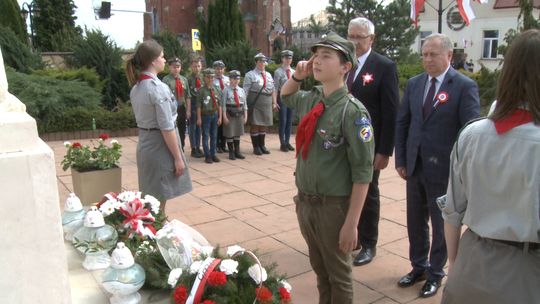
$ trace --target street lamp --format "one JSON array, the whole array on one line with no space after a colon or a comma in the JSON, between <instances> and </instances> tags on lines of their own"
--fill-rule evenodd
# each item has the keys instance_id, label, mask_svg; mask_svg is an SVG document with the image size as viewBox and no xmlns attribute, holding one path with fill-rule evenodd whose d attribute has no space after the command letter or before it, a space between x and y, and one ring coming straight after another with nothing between
<instances>
[{"instance_id":1,"label":"street lamp","mask_svg":"<svg viewBox=\"0 0 540 304\"><path fill-rule=\"evenodd\" d=\"M32 21L34 14L35 14L39 13L39 9L36 5L34 1L30 2L30 4L26 2L25 1L22 5L21 15L25 21L29 16L30 26L30 40L32 47L34 43L34 40L33 19Z\"/></svg>"}]
</instances>

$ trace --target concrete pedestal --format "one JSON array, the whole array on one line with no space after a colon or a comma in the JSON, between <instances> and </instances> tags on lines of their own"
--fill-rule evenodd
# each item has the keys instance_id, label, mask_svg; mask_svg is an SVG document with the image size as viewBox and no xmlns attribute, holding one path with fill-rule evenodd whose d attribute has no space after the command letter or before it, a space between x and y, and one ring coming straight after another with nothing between
<instances>
[{"instance_id":1,"label":"concrete pedestal","mask_svg":"<svg viewBox=\"0 0 540 304\"><path fill-rule=\"evenodd\" d=\"M24 304L46 303L69 304L71 300L66 253L63 239L59 201L53 151L37 136L36 121L25 112L0 112L0 266L2 273L0 277L0 302Z\"/></svg>"}]
</instances>

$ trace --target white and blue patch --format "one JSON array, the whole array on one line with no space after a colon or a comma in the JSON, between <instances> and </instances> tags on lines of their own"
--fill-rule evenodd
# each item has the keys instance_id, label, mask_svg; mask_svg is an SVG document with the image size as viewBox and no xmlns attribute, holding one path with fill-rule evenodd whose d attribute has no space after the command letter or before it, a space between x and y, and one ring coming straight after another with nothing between
<instances>
[{"instance_id":1,"label":"white and blue patch","mask_svg":"<svg viewBox=\"0 0 540 304\"><path fill-rule=\"evenodd\" d=\"M354 124L358 126L362 126L371 125L371 124L370 120L366 117L357 117L355 120Z\"/></svg>"},{"instance_id":2,"label":"white and blue patch","mask_svg":"<svg viewBox=\"0 0 540 304\"><path fill-rule=\"evenodd\" d=\"M370 124L361 127L358 133L358 138L364 142L370 142L373 138L373 130Z\"/></svg>"}]
</instances>

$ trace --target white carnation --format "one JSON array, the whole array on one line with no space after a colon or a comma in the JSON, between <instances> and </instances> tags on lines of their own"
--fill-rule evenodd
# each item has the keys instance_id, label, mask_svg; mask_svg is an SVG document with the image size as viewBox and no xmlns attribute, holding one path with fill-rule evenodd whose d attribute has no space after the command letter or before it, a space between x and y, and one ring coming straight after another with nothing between
<instances>
[{"instance_id":1,"label":"white carnation","mask_svg":"<svg viewBox=\"0 0 540 304\"><path fill-rule=\"evenodd\" d=\"M144 199L146 203L150 204L151 210L154 214L158 214L160 210L159 211L160 205L160 201L158 200L154 197L150 195L145 195Z\"/></svg>"},{"instance_id":2,"label":"white carnation","mask_svg":"<svg viewBox=\"0 0 540 304\"><path fill-rule=\"evenodd\" d=\"M114 139L109 142L112 144L118 144L118 141Z\"/></svg>"},{"instance_id":3,"label":"white carnation","mask_svg":"<svg viewBox=\"0 0 540 304\"><path fill-rule=\"evenodd\" d=\"M64 144L65 147L70 147L72 145L71 142L67 141L65 141Z\"/></svg>"},{"instance_id":4,"label":"white carnation","mask_svg":"<svg viewBox=\"0 0 540 304\"><path fill-rule=\"evenodd\" d=\"M210 246L202 246L201 249L201 254L205 255L206 257L210 257L212 254L214 250L214 247Z\"/></svg>"},{"instance_id":5,"label":"white carnation","mask_svg":"<svg viewBox=\"0 0 540 304\"><path fill-rule=\"evenodd\" d=\"M124 191L118 195L118 199L124 202L128 202L132 201L136 198L140 199L141 197L141 192L128 191Z\"/></svg>"},{"instance_id":6,"label":"white carnation","mask_svg":"<svg viewBox=\"0 0 540 304\"><path fill-rule=\"evenodd\" d=\"M249 267L248 272L249 276L254 280L257 285L262 284L260 283L266 281L267 277L267 273L265 269L257 264L253 265L254 266ZM262 269L262 274L261 272Z\"/></svg>"},{"instance_id":7,"label":"white carnation","mask_svg":"<svg viewBox=\"0 0 540 304\"><path fill-rule=\"evenodd\" d=\"M226 260L222 260L219 267L221 271L225 273L227 275L231 275L238 272L237 268L239 264L238 262L231 259L224 259Z\"/></svg>"},{"instance_id":8,"label":"white carnation","mask_svg":"<svg viewBox=\"0 0 540 304\"><path fill-rule=\"evenodd\" d=\"M243 252L245 251L245 249L237 245L232 245L234 246L229 246L227 249L227 254L228 256L232 256L238 252L240 251Z\"/></svg>"},{"instance_id":9,"label":"white carnation","mask_svg":"<svg viewBox=\"0 0 540 304\"><path fill-rule=\"evenodd\" d=\"M182 274L182 269L180 268L174 268L169 274L168 280L168 284L173 288L175 287L178 281L178 280Z\"/></svg>"},{"instance_id":10,"label":"white carnation","mask_svg":"<svg viewBox=\"0 0 540 304\"><path fill-rule=\"evenodd\" d=\"M278 283L280 283L283 288L284 288L290 293L292 289L292 287L286 280L282 280Z\"/></svg>"},{"instance_id":11,"label":"white carnation","mask_svg":"<svg viewBox=\"0 0 540 304\"><path fill-rule=\"evenodd\" d=\"M202 264L202 261L194 261L190 266L190 273L192 274L196 274L199 270Z\"/></svg>"},{"instance_id":12,"label":"white carnation","mask_svg":"<svg viewBox=\"0 0 540 304\"><path fill-rule=\"evenodd\" d=\"M99 210L102 214L105 218L105 216L109 216L110 214L114 213L115 209L113 205L110 201L106 201L106 202L102 204L99 208Z\"/></svg>"}]
</instances>

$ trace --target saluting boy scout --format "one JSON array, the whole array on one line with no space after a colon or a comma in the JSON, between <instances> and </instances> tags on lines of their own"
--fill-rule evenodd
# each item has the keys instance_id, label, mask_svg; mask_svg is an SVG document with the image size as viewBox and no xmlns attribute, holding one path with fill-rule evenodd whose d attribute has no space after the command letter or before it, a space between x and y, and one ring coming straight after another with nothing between
<instances>
[{"instance_id":1,"label":"saluting boy scout","mask_svg":"<svg viewBox=\"0 0 540 304\"><path fill-rule=\"evenodd\" d=\"M288 106L296 109L302 119L297 130L296 145L297 150L296 183L298 194L294 199L301 232L308 246L311 265L317 275L317 284L319 292L319 303L348 304L353 302L353 290L350 252L356 247L357 237L357 226L369 184L372 178L374 145L373 132L368 112L364 106L349 93L343 78L357 63L354 44L333 33L322 36L322 40L312 47L313 56L309 60L298 63L295 72L281 89L282 102ZM316 86L310 91L299 91L301 81L312 74L323 86Z\"/></svg>"},{"instance_id":2,"label":"saluting boy scout","mask_svg":"<svg viewBox=\"0 0 540 304\"><path fill-rule=\"evenodd\" d=\"M178 111L177 124L180 136L182 149L184 149L185 144L186 124L186 119L190 119L191 113L191 108L190 91L188 81L184 76L180 75L182 64L180 58L174 57L168 61L170 74L165 76L162 81L169 86L178 103Z\"/></svg>"},{"instance_id":3,"label":"saluting boy scout","mask_svg":"<svg viewBox=\"0 0 540 304\"><path fill-rule=\"evenodd\" d=\"M228 76L224 75L225 69L225 64L222 60L218 60L213 62L213 67L215 71L214 86L219 87L222 93L230 82ZM223 125L218 127L217 140L217 149L216 147L218 153L228 152L226 145L226 140L223 134Z\"/></svg>"},{"instance_id":4,"label":"saluting boy scout","mask_svg":"<svg viewBox=\"0 0 540 304\"><path fill-rule=\"evenodd\" d=\"M204 86L200 88L197 98L197 125L202 127L203 136L202 137L205 162L211 164L211 163L220 161L216 156L217 132L217 128L221 123L222 116L221 101L221 92L219 88L213 85L213 80L215 73L213 69L208 68L203 71L204 82Z\"/></svg>"},{"instance_id":5,"label":"saluting boy scout","mask_svg":"<svg viewBox=\"0 0 540 304\"><path fill-rule=\"evenodd\" d=\"M191 73L188 77L189 84L191 96L191 108L189 130L189 134L190 144L192 149L191 156L195 158L200 158L204 156L204 155L200 148L201 142L201 127L196 124L197 118L196 107L198 93L202 85L201 73L202 67L201 59L197 57L192 59L190 67Z\"/></svg>"},{"instance_id":6,"label":"saluting boy scout","mask_svg":"<svg viewBox=\"0 0 540 304\"><path fill-rule=\"evenodd\" d=\"M239 85L241 73L236 70L234 70L229 73L230 81L230 86L226 87L222 94L223 131L229 150L229 159L233 160L246 158L240 153L240 137L244 132L244 125L247 121L247 110L246 93Z\"/></svg>"}]
</instances>

